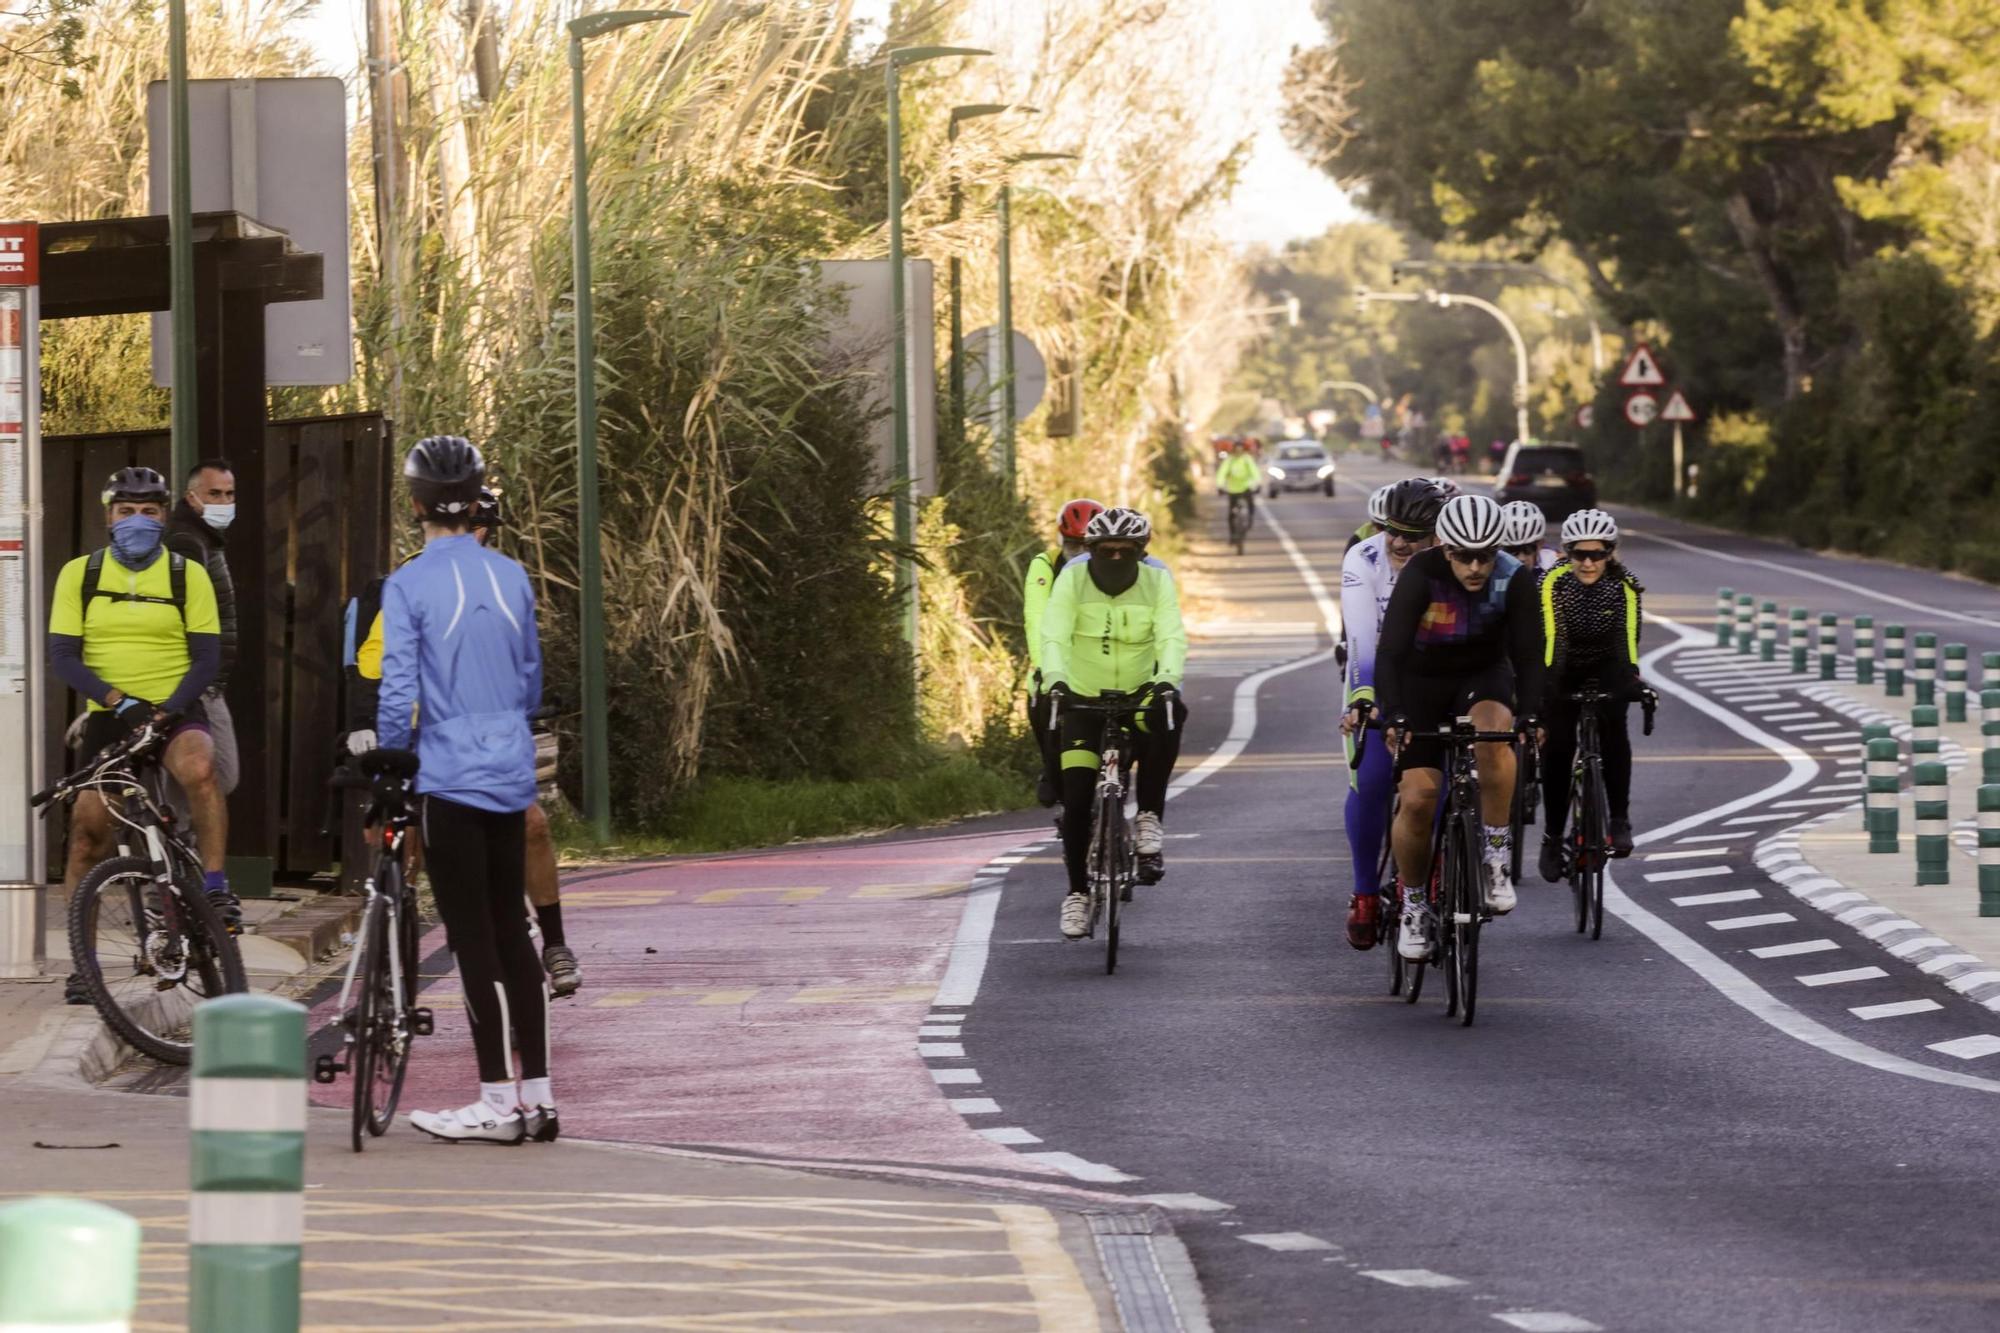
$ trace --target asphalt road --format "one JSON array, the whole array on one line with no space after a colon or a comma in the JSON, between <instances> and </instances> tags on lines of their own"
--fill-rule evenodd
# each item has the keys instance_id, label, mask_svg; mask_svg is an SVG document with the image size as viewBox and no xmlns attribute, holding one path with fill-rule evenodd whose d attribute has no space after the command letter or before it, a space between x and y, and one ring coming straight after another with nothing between
<instances>
[{"instance_id":1,"label":"asphalt road","mask_svg":"<svg viewBox=\"0 0 2000 1333\"><path fill-rule=\"evenodd\" d=\"M1414 1008L1387 997L1385 957L1348 948L1341 928L1349 881L1334 723L1337 677L1301 563L1337 595L1340 549L1381 466L1349 463L1340 498L1288 497L1272 506L1300 560L1260 523L1243 558L1196 552L1210 566L1229 560L1225 632L1197 645L1184 775L1221 744L1247 691L1257 704L1246 746L1169 806L1169 876L1132 909L1116 977L1104 976L1099 946L1061 942L1054 927L1062 877L1053 847L1008 868L976 999L966 1011L963 1059L998 1110L981 1118L1134 1178L1113 1187L1137 1195L1192 1195L1230 1207L1179 1215L1218 1329L1457 1329L1984 1330L2000 1327L2000 1274L1990 1246L2000 1058L1958 1059L1931 1044L2000 1029L1993 1017L1772 887L1748 862L1755 840L1801 817L1855 779L1852 752L1801 704L1692 642L1648 663L1669 688L1657 735L1640 743L1634 813L1642 856L1622 865L1602 941L1572 933L1567 889L1527 875L1518 911L1485 933L1478 1025L1446 1021L1437 977ZM1628 560L1648 586L1648 610L1706 630L1719 584L1848 616L1862 611L1981 648L2000 648L2000 590L1953 579L1711 534L1648 516L1629 516ZM1811 759L1787 764L1766 743L1786 726ZM1915 1000L1921 1012L1872 1019L1852 1010ZM1679 642L1670 627L1648 626L1647 650ZM1238 688L1249 671L1291 661L1250 690Z\"/></svg>"}]
</instances>

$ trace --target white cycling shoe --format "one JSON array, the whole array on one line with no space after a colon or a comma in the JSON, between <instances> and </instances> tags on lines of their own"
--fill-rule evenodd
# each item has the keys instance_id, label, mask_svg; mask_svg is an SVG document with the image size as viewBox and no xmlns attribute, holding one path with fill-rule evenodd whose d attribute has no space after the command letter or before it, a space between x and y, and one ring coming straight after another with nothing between
<instances>
[{"instance_id":1,"label":"white cycling shoe","mask_svg":"<svg viewBox=\"0 0 2000 1333\"><path fill-rule=\"evenodd\" d=\"M1505 861L1489 860L1484 863L1484 880L1486 907L1496 915L1506 915L1517 907L1517 894L1513 883L1509 864Z\"/></svg>"},{"instance_id":2,"label":"white cycling shoe","mask_svg":"<svg viewBox=\"0 0 2000 1333\"><path fill-rule=\"evenodd\" d=\"M1060 930L1065 939L1081 939L1089 932L1090 910L1088 895L1071 892L1065 896L1060 912Z\"/></svg>"},{"instance_id":3,"label":"white cycling shoe","mask_svg":"<svg viewBox=\"0 0 2000 1333\"><path fill-rule=\"evenodd\" d=\"M1428 958L1430 950L1430 939L1429 935L1430 915L1427 907L1416 903L1408 903L1403 908L1397 942L1398 954L1407 961L1422 962Z\"/></svg>"},{"instance_id":4,"label":"white cycling shoe","mask_svg":"<svg viewBox=\"0 0 2000 1333\"><path fill-rule=\"evenodd\" d=\"M1163 854L1163 830L1160 816L1149 812L1140 812L1134 820L1134 852L1141 856L1157 856Z\"/></svg>"},{"instance_id":5,"label":"white cycling shoe","mask_svg":"<svg viewBox=\"0 0 2000 1333\"><path fill-rule=\"evenodd\" d=\"M414 1111L409 1114L411 1125L441 1140L453 1142L479 1142L513 1145L522 1143L526 1137L526 1122L518 1110L503 1114L483 1101L454 1110L439 1112Z\"/></svg>"}]
</instances>

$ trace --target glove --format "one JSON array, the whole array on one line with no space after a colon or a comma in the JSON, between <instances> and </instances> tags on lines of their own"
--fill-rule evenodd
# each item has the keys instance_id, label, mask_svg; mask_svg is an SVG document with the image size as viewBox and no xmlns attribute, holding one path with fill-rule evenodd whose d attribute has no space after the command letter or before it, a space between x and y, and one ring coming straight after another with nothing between
<instances>
[{"instance_id":1,"label":"glove","mask_svg":"<svg viewBox=\"0 0 2000 1333\"><path fill-rule=\"evenodd\" d=\"M111 710L112 715L128 735L140 729L152 719L156 711L155 706L147 701L127 694Z\"/></svg>"},{"instance_id":2,"label":"glove","mask_svg":"<svg viewBox=\"0 0 2000 1333\"><path fill-rule=\"evenodd\" d=\"M345 747L348 754L358 756L375 750L378 744L376 732L371 729L362 729L348 732L345 738Z\"/></svg>"}]
</instances>

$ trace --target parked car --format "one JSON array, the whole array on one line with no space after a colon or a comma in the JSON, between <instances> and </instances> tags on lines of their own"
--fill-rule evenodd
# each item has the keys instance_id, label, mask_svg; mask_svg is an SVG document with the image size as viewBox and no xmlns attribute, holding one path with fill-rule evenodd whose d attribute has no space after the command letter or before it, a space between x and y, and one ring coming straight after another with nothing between
<instances>
[{"instance_id":1,"label":"parked car","mask_svg":"<svg viewBox=\"0 0 2000 1333\"><path fill-rule=\"evenodd\" d=\"M1336 494L1336 465L1320 442L1306 439L1280 441L1267 459L1268 494L1273 498L1287 491L1320 489L1327 497Z\"/></svg>"},{"instance_id":2,"label":"parked car","mask_svg":"<svg viewBox=\"0 0 2000 1333\"><path fill-rule=\"evenodd\" d=\"M1535 503L1552 522L1560 522L1578 510L1597 507L1597 487L1581 445L1563 442L1517 441L1510 447L1495 480L1496 498L1503 504L1519 500Z\"/></svg>"}]
</instances>

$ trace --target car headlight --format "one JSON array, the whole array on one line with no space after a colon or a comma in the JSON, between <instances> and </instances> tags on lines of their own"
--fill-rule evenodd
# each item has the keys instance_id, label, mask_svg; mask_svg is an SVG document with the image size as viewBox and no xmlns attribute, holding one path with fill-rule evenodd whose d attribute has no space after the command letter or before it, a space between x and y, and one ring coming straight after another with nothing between
<instances>
[{"instance_id":1,"label":"car headlight","mask_svg":"<svg viewBox=\"0 0 2000 1333\"><path fill-rule=\"evenodd\" d=\"M1329 463L1319 468L1317 472L1317 477L1323 480L1334 475L1336 468L1334 464Z\"/></svg>"},{"instance_id":2,"label":"car headlight","mask_svg":"<svg viewBox=\"0 0 2000 1333\"><path fill-rule=\"evenodd\" d=\"M1269 474L1273 479L1284 480L1286 475L1282 468L1275 466L1270 466L1267 470Z\"/></svg>"}]
</instances>

